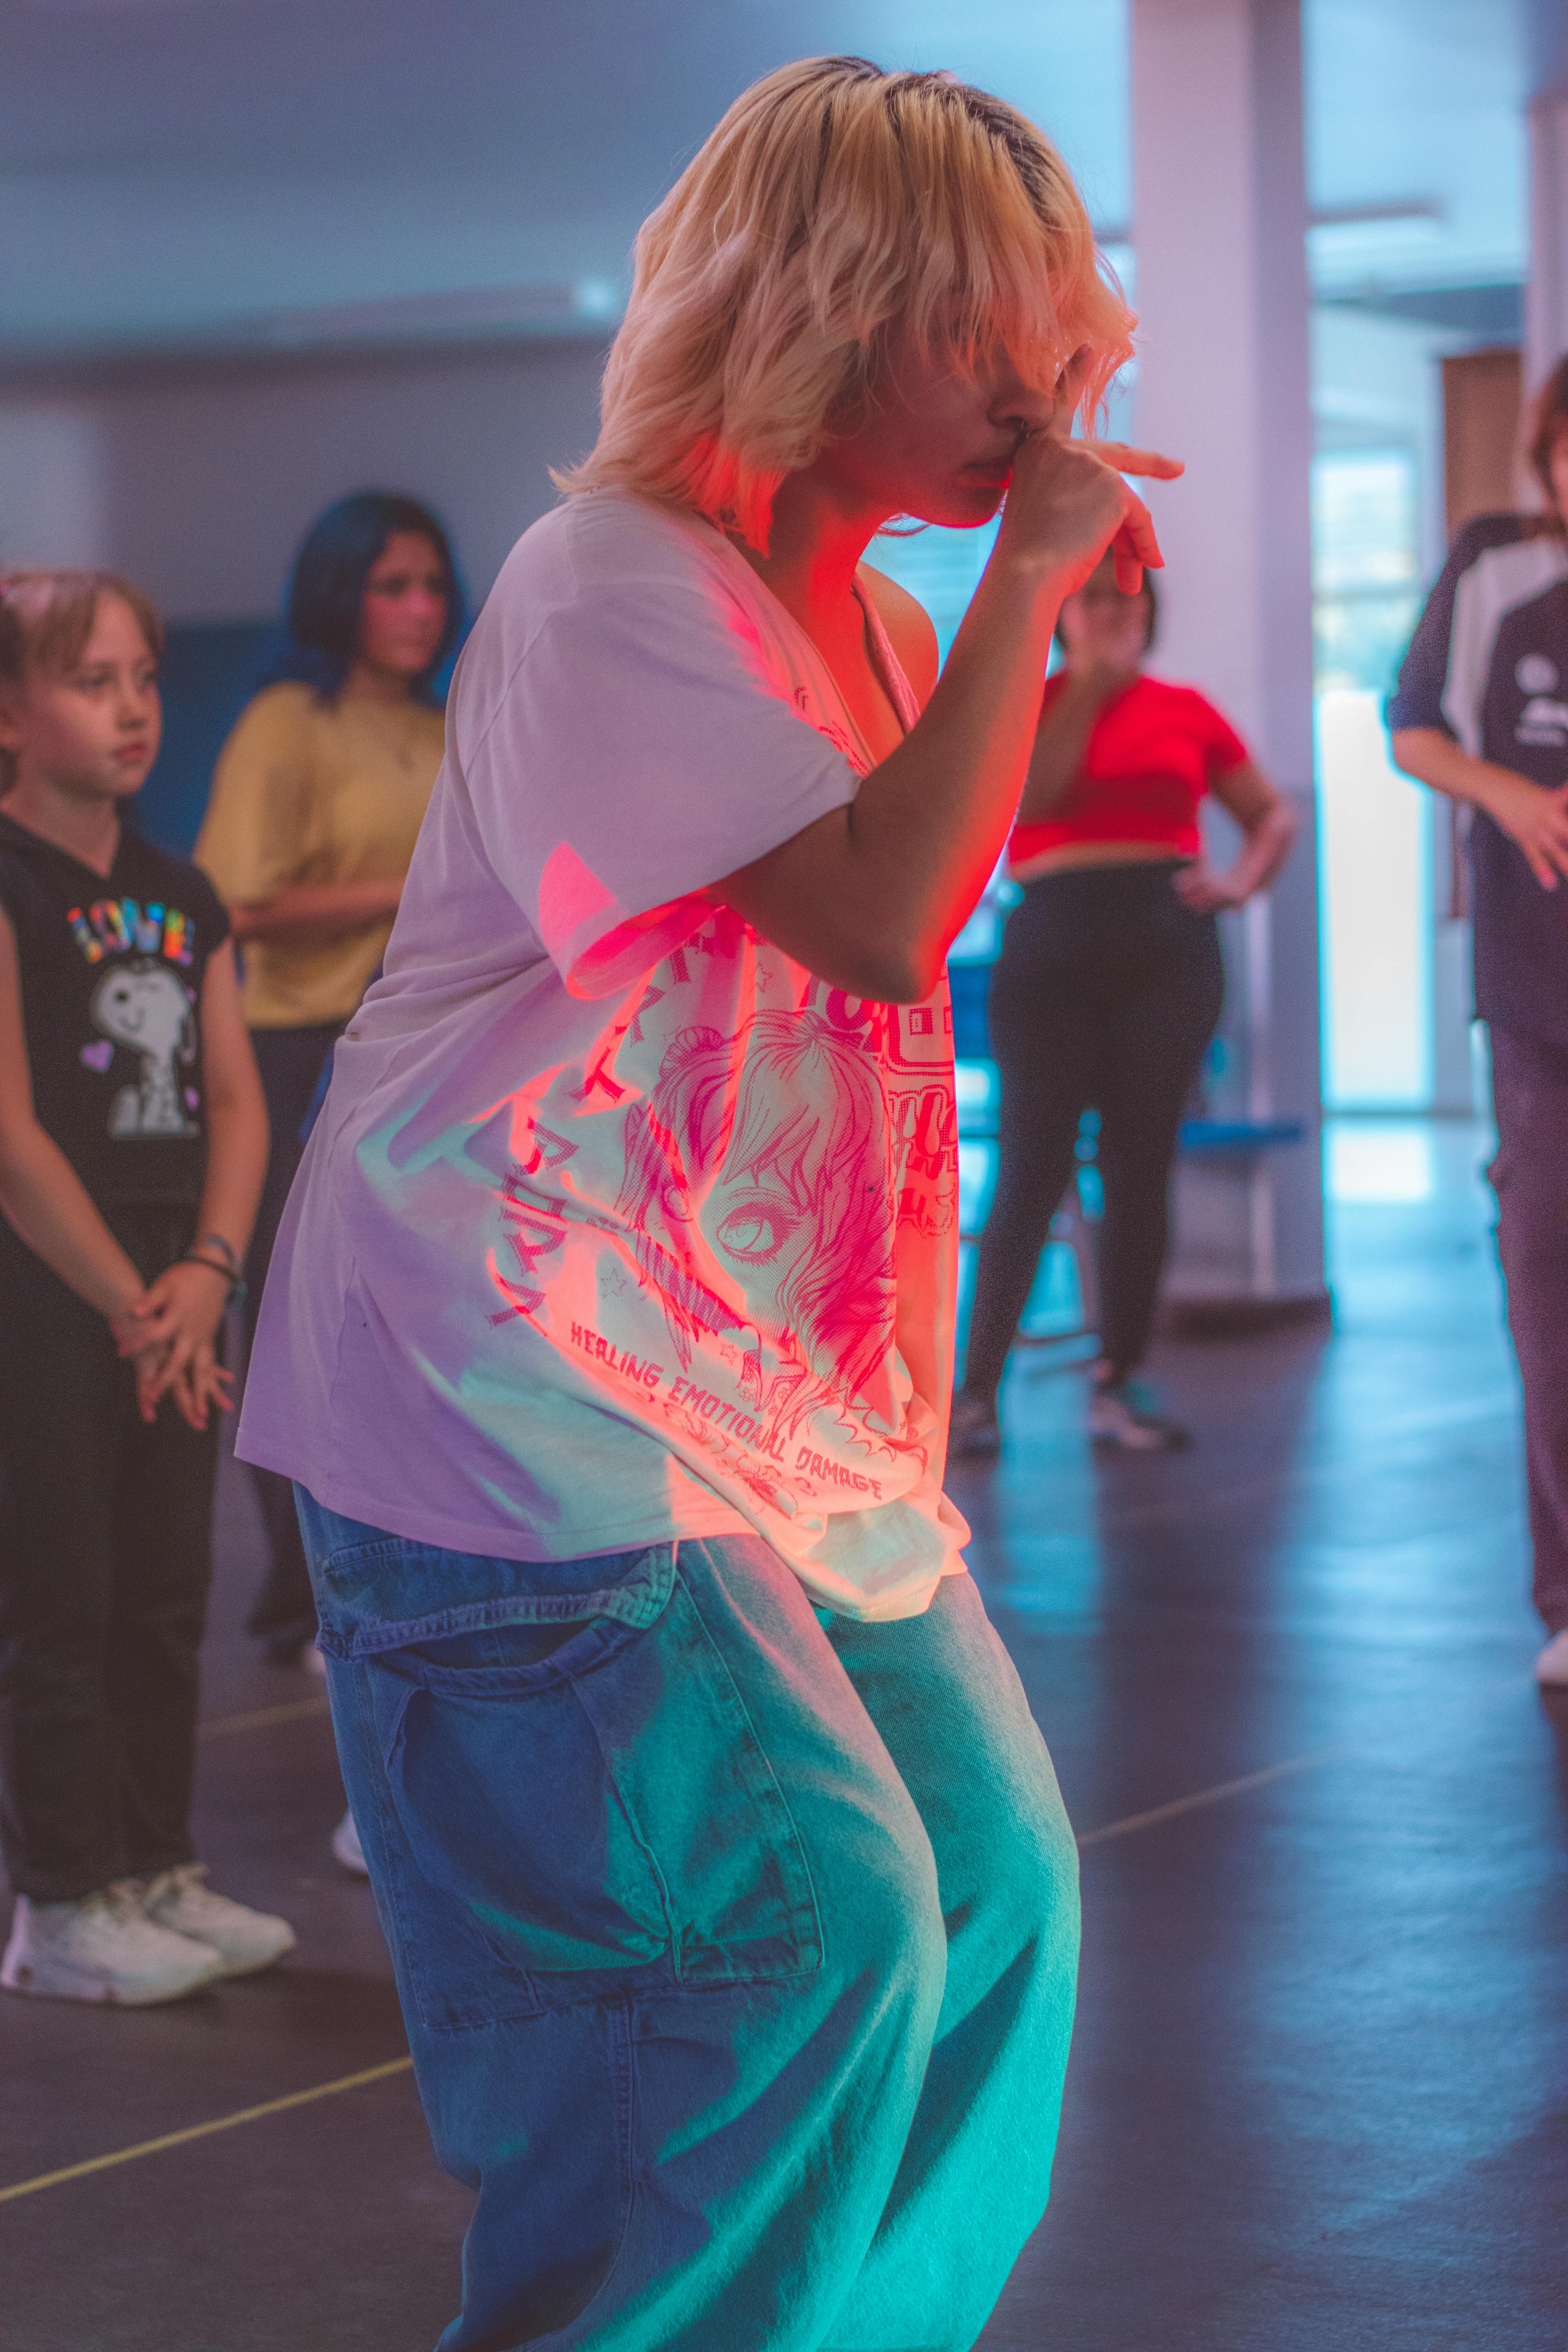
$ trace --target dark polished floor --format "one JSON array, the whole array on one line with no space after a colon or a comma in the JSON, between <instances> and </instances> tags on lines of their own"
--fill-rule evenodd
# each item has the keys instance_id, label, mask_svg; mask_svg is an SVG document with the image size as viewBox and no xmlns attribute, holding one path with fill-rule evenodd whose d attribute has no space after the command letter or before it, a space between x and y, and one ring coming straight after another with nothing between
<instances>
[{"instance_id":1,"label":"dark polished floor","mask_svg":"<svg viewBox=\"0 0 1568 2352\"><path fill-rule=\"evenodd\" d=\"M1078 1435L1082 1376L1043 1349L1016 1359L1002 1464L954 1482L977 1532L972 1559L1051 1744L1082 1845L1086 1928L1081 2003L1052 2207L983 2340L997 2352L1563 2352L1568 2342L1563 2209L1568 2158L1568 1701L1545 1701L1531 1681L1514 1380L1502 1337L1474 1128L1342 1128L1331 1143L1335 1329L1164 1345L1155 1369L1199 1440L1183 1458L1095 1462ZM163 2011L115 2013L14 2000L0 2002L0 2312L4 2352L426 2352L454 2307L467 2196L435 2168L406 2071L335 2087L401 2057L402 2032L368 1892L333 1865L326 1843L340 1802L318 1684L256 1664L237 1627L257 1554L247 1495L226 1479L206 1691L198 1833L221 1886L294 1917L300 1948L280 1972ZM325 2086L326 2095L162 2147L142 2145ZM47 2175L129 2149L127 2159L30 2189Z\"/></svg>"}]
</instances>

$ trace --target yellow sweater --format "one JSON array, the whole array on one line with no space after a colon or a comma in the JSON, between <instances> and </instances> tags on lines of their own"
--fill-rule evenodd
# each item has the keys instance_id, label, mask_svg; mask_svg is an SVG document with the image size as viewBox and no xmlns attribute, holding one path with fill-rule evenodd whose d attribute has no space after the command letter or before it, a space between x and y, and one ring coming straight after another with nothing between
<instances>
[{"instance_id":1,"label":"yellow sweater","mask_svg":"<svg viewBox=\"0 0 1568 2352\"><path fill-rule=\"evenodd\" d=\"M396 877L405 874L443 754L444 723L440 713L418 704L387 705L360 698L324 702L305 684L284 683L262 690L242 713L221 752L195 857L229 905L265 900L290 886ZM255 1028L295 1027L344 1021L352 1014L385 950L392 925L379 921L324 939L253 940L244 947L246 1017Z\"/></svg>"}]
</instances>

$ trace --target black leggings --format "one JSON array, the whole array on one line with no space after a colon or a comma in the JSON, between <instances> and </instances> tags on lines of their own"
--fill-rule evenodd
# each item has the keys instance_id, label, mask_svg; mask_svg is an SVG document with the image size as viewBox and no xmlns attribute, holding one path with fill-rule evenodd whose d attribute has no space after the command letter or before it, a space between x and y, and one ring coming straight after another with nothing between
<instances>
[{"instance_id":1,"label":"black leggings","mask_svg":"<svg viewBox=\"0 0 1568 2352\"><path fill-rule=\"evenodd\" d=\"M0 1842L14 1890L41 1902L74 1900L122 1876L150 1874L193 1859L187 1822L192 1784L198 1666L211 1566L211 1522L218 1415L197 1433L164 1398L151 1426L139 1418L132 1368L118 1358L105 1318L67 1288L0 1219ZM195 1209L153 1207L104 1213L143 1278L151 1279L191 1244Z\"/></svg>"},{"instance_id":2,"label":"black leggings","mask_svg":"<svg viewBox=\"0 0 1568 2352\"><path fill-rule=\"evenodd\" d=\"M964 1393L993 1398L1034 1281L1049 1225L1073 1172L1081 1114L1092 1107L1100 1114L1098 1161L1105 1198L1099 1244L1101 1355L1116 1379L1131 1373L1146 1352L1168 1238L1167 1192L1180 1120L1223 1004L1223 971L1215 919L1188 912L1172 888L1177 863L1073 869L1030 883L1009 918L990 993L990 1036L1001 1079L998 1181L994 1204L980 1244Z\"/></svg>"}]
</instances>

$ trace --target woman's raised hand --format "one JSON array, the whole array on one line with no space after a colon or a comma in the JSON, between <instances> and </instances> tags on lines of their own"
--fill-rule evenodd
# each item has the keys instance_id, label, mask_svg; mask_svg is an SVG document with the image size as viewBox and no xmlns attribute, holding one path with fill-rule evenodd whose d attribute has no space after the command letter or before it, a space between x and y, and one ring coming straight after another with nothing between
<instances>
[{"instance_id":1,"label":"woman's raised hand","mask_svg":"<svg viewBox=\"0 0 1568 2352\"><path fill-rule=\"evenodd\" d=\"M1087 580L1109 547L1114 553L1117 585L1126 594L1140 592L1143 567L1163 567L1152 519L1144 504L1121 478L1128 474L1158 479L1174 479L1185 470L1181 461L1119 442L1071 438L1071 427L1080 397L1088 357L1080 353L1064 369L1053 401L1041 403L1037 421L1026 421L1014 462L998 545L1047 569L1059 595L1070 594Z\"/></svg>"}]
</instances>

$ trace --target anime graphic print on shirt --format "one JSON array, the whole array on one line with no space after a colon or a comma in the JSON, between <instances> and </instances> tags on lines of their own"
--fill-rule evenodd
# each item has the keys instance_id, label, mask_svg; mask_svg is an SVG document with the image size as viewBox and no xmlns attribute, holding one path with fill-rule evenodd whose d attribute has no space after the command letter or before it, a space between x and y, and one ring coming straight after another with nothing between
<instances>
[{"instance_id":1,"label":"anime graphic print on shirt","mask_svg":"<svg viewBox=\"0 0 1568 2352\"><path fill-rule=\"evenodd\" d=\"M917 1614L960 1558L968 1529L941 1492L952 1378L958 1238L952 1014L945 978L925 1003L890 1006L849 996L783 952L725 905L715 884L852 798L872 759L820 654L719 532L616 493L572 501L524 535L468 645L448 706L448 752L404 894L385 971L336 1048L331 1087L286 1214L261 1316L238 1447L343 1515L451 1551L549 1561L688 1538L760 1532L819 1600L860 1619ZM917 710L865 591L867 641L905 726Z\"/></svg>"},{"instance_id":2,"label":"anime graphic print on shirt","mask_svg":"<svg viewBox=\"0 0 1568 2352\"><path fill-rule=\"evenodd\" d=\"M97 1202L195 1201L199 1197L205 1147L199 1050L199 991L207 958L227 932L226 916L196 870L125 833L108 879L0 815L0 898L16 929L30 1068L39 1120L66 1151Z\"/></svg>"},{"instance_id":3,"label":"anime graphic print on shirt","mask_svg":"<svg viewBox=\"0 0 1568 2352\"><path fill-rule=\"evenodd\" d=\"M942 1394L936 1361L921 1363L918 1386L899 1351L899 1325L947 1318L914 1269L956 1244L957 1143L951 1076L951 1009L945 987L924 1006L887 1006L845 996L759 940L737 917L723 909L662 962L622 1008L585 1073L564 1072L515 1107L521 1130L500 1191L490 1270L499 1296L491 1321L523 1317L620 1410L656 1419L690 1465L766 1524L786 1556L824 1541L830 1514L905 1497L941 1475L942 1424L929 1399ZM579 1208L580 1160L616 1166L613 1206ZM738 1032L729 1026L738 963L751 966L754 1009ZM612 1189L596 1169L589 1198L604 1202Z\"/></svg>"},{"instance_id":4,"label":"anime graphic print on shirt","mask_svg":"<svg viewBox=\"0 0 1568 2352\"><path fill-rule=\"evenodd\" d=\"M579 1070L568 1066L515 1104L521 1131L500 1188L491 1325L523 1318L617 1409L655 1423L668 1446L817 1580L832 1576L836 1538L877 1525L902 1570L917 1514L958 1526L941 1495L952 1317L931 1272L956 1254L957 1164L951 1002L945 979L927 1004L900 1007L845 996L720 908L626 998ZM907 727L919 714L879 627L875 641ZM816 727L862 773L870 761L860 743L823 712ZM792 698L800 717L814 724L812 698L799 686Z\"/></svg>"}]
</instances>

